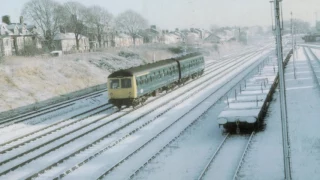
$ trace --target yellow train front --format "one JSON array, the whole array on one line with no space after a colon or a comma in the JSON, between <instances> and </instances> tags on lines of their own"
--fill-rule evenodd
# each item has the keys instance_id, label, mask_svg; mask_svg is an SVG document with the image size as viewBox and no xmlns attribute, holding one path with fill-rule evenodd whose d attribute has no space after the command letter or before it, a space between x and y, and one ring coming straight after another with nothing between
<instances>
[{"instance_id":1,"label":"yellow train front","mask_svg":"<svg viewBox=\"0 0 320 180\"><path fill-rule=\"evenodd\" d=\"M158 92L167 91L173 88L178 85L183 83L189 79L198 77L203 74L204 68L204 59L202 55L198 53L188 54L188 55L170 59L160 61L153 63L148 64L137 67L117 71L109 75L108 80L108 87L109 103L114 105L120 109L123 105L128 107L129 105L134 107L140 104L145 102L150 96L156 96Z\"/></svg>"},{"instance_id":2,"label":"yellow train front","mask_svg":"<svg viewBox=\"0 0 320 180\"><path fill-rule=\"evenodd\" d=\"M134 76L129 72L125 70L121 70L111 74L108 78L108 89L109 103L113 104L119 108L123 105L129 106L133 104L133 102L137 97L137 93L136 82Z\"/></svg>"}]
</instances>

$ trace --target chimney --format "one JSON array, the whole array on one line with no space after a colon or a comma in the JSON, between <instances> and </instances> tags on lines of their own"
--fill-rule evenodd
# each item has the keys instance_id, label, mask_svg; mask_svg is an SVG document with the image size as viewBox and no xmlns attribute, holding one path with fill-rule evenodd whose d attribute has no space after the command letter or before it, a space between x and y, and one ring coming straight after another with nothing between
<instances>
[{"instance_id":1,"label":"chimney","mask_svg":"<svg viewBox=\"0 0 320 180\"><path fill-rule=\"evenodd\" d=\"M20 16L20 24L23 24L24 23L24 19L23 16Z\"/></svg>"}]
</instances>

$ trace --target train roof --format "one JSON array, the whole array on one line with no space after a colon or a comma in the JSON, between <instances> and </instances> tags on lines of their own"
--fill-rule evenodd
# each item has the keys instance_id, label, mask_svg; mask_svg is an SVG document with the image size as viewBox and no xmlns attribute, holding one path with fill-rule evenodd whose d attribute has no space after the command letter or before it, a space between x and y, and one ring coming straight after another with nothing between
<instances>
[{"instance_id":1,"label":"train roof","mask_svg":"<svg viewBox=\"0 0 320 180\"><path fill-rule=\"evenodd\" d=\"M143 65L137 67L133 67L128 69L124 69L122 70L116 71L109 75L109 78L118 77L126 77L141 74L151 70L157 69L157 68L165 66L172 64L176 64L176 61L185 59L201 55L201 53L192 53L186 55L168 59L163 60L155 62L156 63L151 63Z\"/></svg>"}]
</instances>

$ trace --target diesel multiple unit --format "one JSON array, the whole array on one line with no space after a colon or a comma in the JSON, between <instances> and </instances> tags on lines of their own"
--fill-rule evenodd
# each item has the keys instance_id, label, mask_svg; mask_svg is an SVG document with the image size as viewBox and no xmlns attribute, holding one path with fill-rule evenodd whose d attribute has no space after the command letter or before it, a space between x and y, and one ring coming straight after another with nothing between
<instances>
[{"instance_id":1,"label":"diesel multiple unit","mask_svg":"<svg viewBox=\"0 0 320 180\"><path fill-rule=\"evenodd\" d=\"M183 84L190 79L192 79L202 75L204 71L205 64L203 56L199 53L193 53L187 55L169 59L164 60L153 63L127 69L117 71L109 75L108 80L108 89L109 103L111 103L119 108L121 108L123 105L128 106L132 106L134 107L146 101L148 97L152 96L156 96L158 92L167 91L173 88L178 85Z\"/></svg>"}]
</instances>

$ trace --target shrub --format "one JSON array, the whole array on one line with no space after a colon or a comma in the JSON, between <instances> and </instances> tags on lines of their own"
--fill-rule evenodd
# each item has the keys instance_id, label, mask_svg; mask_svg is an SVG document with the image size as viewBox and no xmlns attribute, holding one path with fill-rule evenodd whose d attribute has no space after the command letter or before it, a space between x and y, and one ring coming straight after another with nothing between
<instances>
[{"instance_id":1,"label":"shrub","mask_svg":"<svg viewBox=\"0 0 320 180\"><path fill-rule=\"evenodd\" d=\"M44 53L42 49L38 49L35 45L31 45L31 44L29 45L25 45L23 50L21 51L21 55L26 56L32 56L39 55Z\"/></svg>"},{"instance_id":2,"label":"shrub","mask_svg":"<svg viewBox=\"0 0 320 180\"><path fill-rule=\"evenodd\" d=\"M180 46L178 47L172 47L168 48L169 51L175 54L179 54L184 52L183 48Z\"/></svg>"},{"instance_id":3,"label":"shrub","mask_svg":"<svg viewBox=\"0 0 320 180\"><path fill-rule=\"evenodd\" d=\"M121 51L117 54L122 57L129 58L134 59L132 58L138 59L141 57L139 55L132 52L129 52Z\"/></svg>"}]
</instances>

